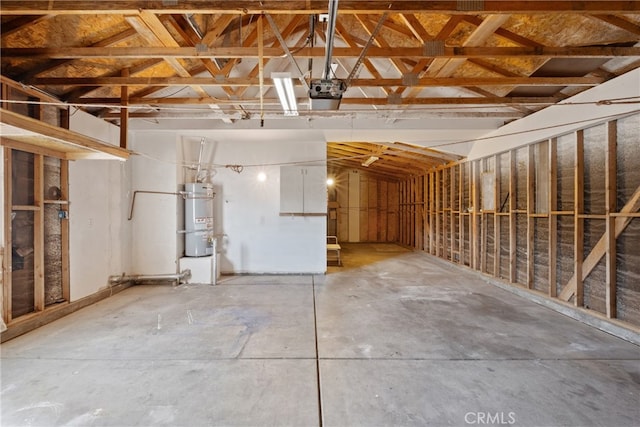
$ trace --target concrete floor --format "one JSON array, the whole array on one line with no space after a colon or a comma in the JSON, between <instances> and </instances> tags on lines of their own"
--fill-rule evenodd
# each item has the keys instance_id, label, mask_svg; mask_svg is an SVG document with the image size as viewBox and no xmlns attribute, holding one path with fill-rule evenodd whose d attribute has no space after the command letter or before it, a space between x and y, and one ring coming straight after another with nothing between
<instances>
[{"instance_id":1,"label":"concrete floor","mask_svg":"<svg viewBox=\"0 0 640 427\"><path fill-rule=\"evenodd\" d=\"M342 268L331 268L327 276L241 276L224 278L220 285L136 286L99 303L2 345L1 426L219 426L459 426L478 425L553 426L640 426L640 348L487 283L477 274L393 245L345 245Z\"/></svg>"}]
</instances>

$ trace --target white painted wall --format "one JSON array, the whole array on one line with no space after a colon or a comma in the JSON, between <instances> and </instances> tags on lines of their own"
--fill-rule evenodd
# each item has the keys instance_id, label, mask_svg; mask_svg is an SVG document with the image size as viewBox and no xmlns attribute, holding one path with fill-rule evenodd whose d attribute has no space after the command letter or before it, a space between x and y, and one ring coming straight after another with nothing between
<instances>
[{"instance_id":1,"label":"white painted wall","mask_svg":"<svg viewBox=\"0 0 640 427\"><path fill-rule=\"evenodd\" d=\"M172 274L178 271L178 230L183 228L178 222L178 211L181 198L175 195L137 193L131 224L132 230L132 274ZM150 191L175 193L181 190L177 173L177 137L175 132L137 132L131 135L129 141L131 149L140 154L132 156L129 160L132 172L130 192L132 197L135 191Z\"/></svg>"},{"instance_id":2,"label":"white painted wall","mask_svg":"<svg viewBox=\"0 0 640 427\"><path fill-rule=\"evenodd\" d=\"M183 144L197 144L204 136L207 145L206 158L217 165L212 181L216 194L214 201L214 225L216 233L227 235L221 240L220 248L222 252L220 269L224 273L274 274L279 273L324 273L326 269L326 216L280 216L280 165L314 160L316 165L324 165L326 160L326 146L321 131L302 142L295 131L265 130L256 135L240 131L135 131L130 140L132 149L146 157L134 156L131 161L132 168L132 190L177 191L184 182L182 163ZM177 199L148 198L136 205L133 225L133 267L136 272L157 273L171 267L174 271L182 249L179 241L175 243L175 231L184 227L178 219L183 208L170 204ZM244 165L242 173L235 173L224 165ZM259 172L266 173L267 179L264 183L256 180ZM185 163L193 163L194 158L188 158Z\"/></svg>"},{"instance_id":3,"label":"white painted wall","mask_svg":"<svg viewBox=\"0 0 640 427\"><path fill-rule=\"evenodd\" d=\"M71 301L87 296L107 286L109 275L125 273L130 269L130 253L129 226L126 221L127 201L126 194L129 186L128 167L124 162L108 160L83 160L69 163L69 211L70 291Z\"/></svg>"},{"instance_id":4,"label":"white painted wall","mask_svg":"<svg viewBox=\"0 0 640 427\"><path fill-rule=\"evenodd\" d=\"M128 210L129 167L127 163L115 160L77 160L69 163L69 212L70 294L72 301L85 297L107 286L109 275L127 272L130 268L130 228L126 220L126 214ZM71 116L70 129L114 145L118 144L119 132L118 128L92 116L79 111Z\"/></svg>"},{"instance_id":5,"label":"white painted wall","mask_svg":"<svg viewBox=\"0 0 640 427\"><path fill-rule=\"evenodd\" d=\"M552 106L526 117L506 125L486 135L472 146L467 159L476 159L574 131L598 123L610 120L613 116L632 112L638 110L638 104L596 105L592 103L604 100L632 97L640 97L640 69L637 69L563 101L560 105ZM579 103L582 105L566 105Z\"/></svg>"},{"instance_id":6,"label":"white painted wall","mask_svg":"<svg viewBox=\"0 0 640 427\"><path fill-rule=\"evenodd\" d=\"M324 141L275 141L267 142L251 142L219 141L214 163L221 164L249 163L266 165L255 167L248 167L240 174L225 168L219 170L212 180L218 193L216 198L217 214L214 220L217 232L227 234L224 239L221 272L226 273L320 273L326 272L326 216L280 216L280 167L276 164L308 160L326 159L326 147ZM268 179L264 182L259 182L256 175L263 171Z\"/></svg>"},{"instance_id":7,"label":"white painted wall","mask_svg":"<svg viewBox=\"0 0 640 427\"><path fill-rule=\"evenodd\" d=\"M101 119L80 110L71 111L69 129L73 131L99 140L106 143L114 145L119 145L120 132L120 128Z\"/></svg>"}]
</instances>

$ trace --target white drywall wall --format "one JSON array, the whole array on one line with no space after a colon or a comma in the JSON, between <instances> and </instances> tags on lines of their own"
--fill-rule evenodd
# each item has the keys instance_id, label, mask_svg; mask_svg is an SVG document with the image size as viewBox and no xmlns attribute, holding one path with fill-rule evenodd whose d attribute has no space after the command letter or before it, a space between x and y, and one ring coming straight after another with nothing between
<instances>
[{"instance_id":1,"label":"white drywall wall","mask_svg":"<svg viewBox=\"0 0 640 427\"><path fill-rule=\"evenodd\" d=\"M326 149L324 141L308 142L293 141L247 142L219 141L214 162L221 164L266 164L260 167L247 167L239 174L226 168L219 170L212 180L218 194L215 205L219 213L214 221L217 231L228 235L223 240L223 250L221 272L229 273L321 273L326 271L326 216L280 216L280 167L275 163L288 163L297 161L325 159ZM266 173L267 180L259 183L257 176L259 172Z\"/></svg>"},{"instance_id":2,"label":"white drywall wall","mask_svg":"<svg viewBox=\"0 0 640 427\"><path fill-rule=\"evenodd\" d=\"M115 160L78 160L69 163L69 226L70 296L73 301L89 295L107 286L109 275L127 272L130 268L130 233L126 218L129 182L129 167L127 163ZM78 110L70 117L70 129L88 136L113 144L118 144L119 128Z\"/></svg>"},{"instance_id":3,"label":"white drywall wall","mask_svg":"<svg viewBox=\"0 0 640 427\"><path fill-rule=\"evenodd\" d=\"M637 103L609 105L593 105L594 102L619 98L640 97L640 69L636 69L568 99L559 105L552 106L526 117L506 125L497 130L487 134L473 145L468 155L468 160L476 159L574 131L590 125L608 120L613 116L637 111L639 107Z\"/></svg>"},{"instance_id":4,"label":"white drywall wall","mask_svg":"<svg viewBox=\"0 0 640 427\"><path fill-rule=\"evenodd\" d=\"M179 204L182 199L176 195L137 193L131 224L132 235L132 274L171 274L177 272L179 255L177 244L178 237L177 230L184 228L178 224L177 213ZM175 193L179 190L176 170L177 154L176 136L174 132L146 132L130 135L130 148L141 155L133 155L129 160L132 172L130 193L133 198L134 191L149 191Z\"/></svg>"},{"instance_id":5,"label":"white drywall wall","mask_svg":"<svg viewBox=\"0 0 640 427\"><path fill-rule=\"evenodd\" d=\"M69 163L69 208L70 296L73 301L89 295L108 285L108 276L115 274L120 274L129 270L130 253L129 228L126 222L126 192L129 185L128 166L124 162L109 160L82 160Z\"/></svg>"},{"instance_id":6,"label":"white drywall wall","mask_svg":"<svg viewBox=\"0 0 640 427\"><path fill-rule=\"evenodd\" d=\"M71 111L69 129L73 131L99 140L106 143L114 145L119 145L120 133L120 129L116 126L81 110Z\"/></svg>"},{"instance_id":7,"label":"white drywall wall","mask_svg":"<svg viewBox=\"0 0 640 427\"><path fill-rule=\"evenodd\" d=\"M207 146L207 159L219 166L212 180L216 194L214 201L214 226L217 233L227 235L220 242L221 252L221 272L226 273L322 273L326 271L326 216L280 216L280 165L308 161L316 161L315 165L323 165L326 160L326 146L321 132L301 142L296 132L266 131L248 137L246 133L237 131L197 131L165 131L133 131L132 148L148 157L135 156L132 160L132 189L143 189L159 191L176 191L185 180L182 168L175 165L182 162L182 144L197 144L204 136ZM177 199L166 199L165 203L148 198L136 205L133 226L133 253L134 271L154 267L153 273L179 258L174 251L181 246L172 243L171 236L184 226L176 220L180 210L170 204ZM237 173L223 165L244 165L243 172ZM266 181L259 182L256 175L263 171L267 177ZM192 163L194 159L188 158L185 162Z\"/></svg>"}]
</instances>

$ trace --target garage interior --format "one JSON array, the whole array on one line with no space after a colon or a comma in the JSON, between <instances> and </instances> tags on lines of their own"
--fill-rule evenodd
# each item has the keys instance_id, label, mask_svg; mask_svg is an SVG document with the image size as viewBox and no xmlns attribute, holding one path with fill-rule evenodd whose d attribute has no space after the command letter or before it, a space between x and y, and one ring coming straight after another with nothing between
<instances>
[{"instance_id":1,"label":"garage interior","mask_svg":"<svg viewBox=\"0 0 640 427\"><path fill-rule=\"evenodd\" d=\"M640 1L259 1L1 1L1 56L2 228L2 423L8 425L421 425L636 426L640 412ZM329 236L339 245L339 251L326 251Z\"/></svg>"}]
</instances>

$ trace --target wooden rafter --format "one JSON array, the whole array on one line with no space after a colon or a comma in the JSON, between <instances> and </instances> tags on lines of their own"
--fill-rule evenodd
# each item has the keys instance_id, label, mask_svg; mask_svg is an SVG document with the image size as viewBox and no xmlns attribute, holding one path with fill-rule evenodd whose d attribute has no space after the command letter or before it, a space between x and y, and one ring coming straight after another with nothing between
<instances>
[{"instance_id":1,"label":"wooden rafter","mask_svg":"<svg viewBox=\"0 0 640 427\"><path fill-rule=\"evenodd\" d=\"M2 24L0 28L1 37L5 37L16 32L21 30L25 27L34 25L42 21L53 17L53 15L27 15L15 18Z\"/></svg>"},{"instance_id":2,"label":"wooden rafter","mask_svg":"<svg viewBox=\"0 0 640 427\"><path fill-rule=\"evenodd\" d=\"M423 58L459 59L492 57L497 58L514 57L525 58L529 57L546 58L607 58L640 56L640 47L602 46L576 47L536 47L530 46L508 47L485 47L481 46L467 47L444 47L442 54L425 54L423 47L403 47L393 46L381 47L371 46L367 53L367 58L392 58L405 59L410 58L414 61ZM80 47L10 48L3 48L3 58L61 59L105 58L114 59L141 59L145 58L186 59L218 58L229 59L258 58L257 48L250 43L248 47L218 47L199 50L195 47L91 47ZM334 47L333 58L357 58L361 53L361 47ZM324 58L324 47L300 48L296 53L296 58ZM283 48L271 47L265 49L264 58L281 58L284 54ZM343 29L339 34L343 35L347 30Z\"/></svg>"},{"instance_id":3,"label":"wooden rafter","mask_svg":"<svg viewBox=\"0 0 640 427\"><path fill-rule=\"evenodd\" d=\"M562 98L552 97L434 97L432 98L403 98L400 103L395 105L496 105L511 106L532 105L545 106L557 103ZM224 104L237 104L250 105L256 102L255 98L224 99L212 97L206 98L164 98L142 97L130 97L129 105L204 105L213 103ZM369 98L359 98L351 97L342 99L342 104L349 105L390 105L388 98L373 97ZM87 105L94 104L112 104L116 106L119 102L119 98L82 98L82 103ZM265 103L278 103L277 99L265 99ZM249 87L244 85L238 92Z\"/></svg>"},{"instance_id":4,"label":"wooden rafter","mask_svg":"<svg viewBox=\"0 0 640 427\"><path fill-rule=\"evenodd\" d=\"M55 0L46 2L35 0L4 0L0 5L0 12L7 15L72 14L85 13L97 14L134 14L144 9L157 13L173 14L178 13L236 13L254 14L269 13L276 14L280 13L313 14L326 13L327 7L326 0L217 0L204 2L197 0L184 0L169 4L158 1L151 2L144 0L112 0L108 2L98 2L86 0ZM340 5L340 14L361 13L382 13L386 11L408 13L418 11L428 11L434 13L465 14L492 13L587 13L640 12L640 6L637 2L612 0L575 1L565 0L516 0L507 2L499 0L486 0L480 3L481 7L471 10L460 10L458 1L441 1L419 2L412 0L399 0L391 2L387 0L341 0Z\"/></svg>"},{"instance_id":5,"label":"wooden rafter","mask_svg":"<svg viewBox=\"0 0 640 427\"><path fill-rule=\"evenodd\" d=\"M617 27L625 30L636 35L640 35L640 25L635 24L621 17L613 15L607 14L601 15L595 15L595 17L607 23Z\"/></svg>"},{"instance_id":6,"label":"wooden rafter","mask_svg":"<svg viewBox=\"0 0 640 427\"><path fill-rule=\"evenodd\" d=\"M254 78L228 78L217 80L204 77L72 77L36 77L29 83L37 85L86 86L121 86L125 85L146 86L254 86L259 82ZM531 86L594 86L603 82L603 78L597 77L487 77L469 78L439 77L437 78L423 78L418 80L414 87L445 87L468 86L518 86L522 85ZM383 86L407 86L403 79L385 78L381 79L352 79L352 86L374 87ZM272 81L267 79L265 84L272 85Z\"/></svg>"}]
</instances>

